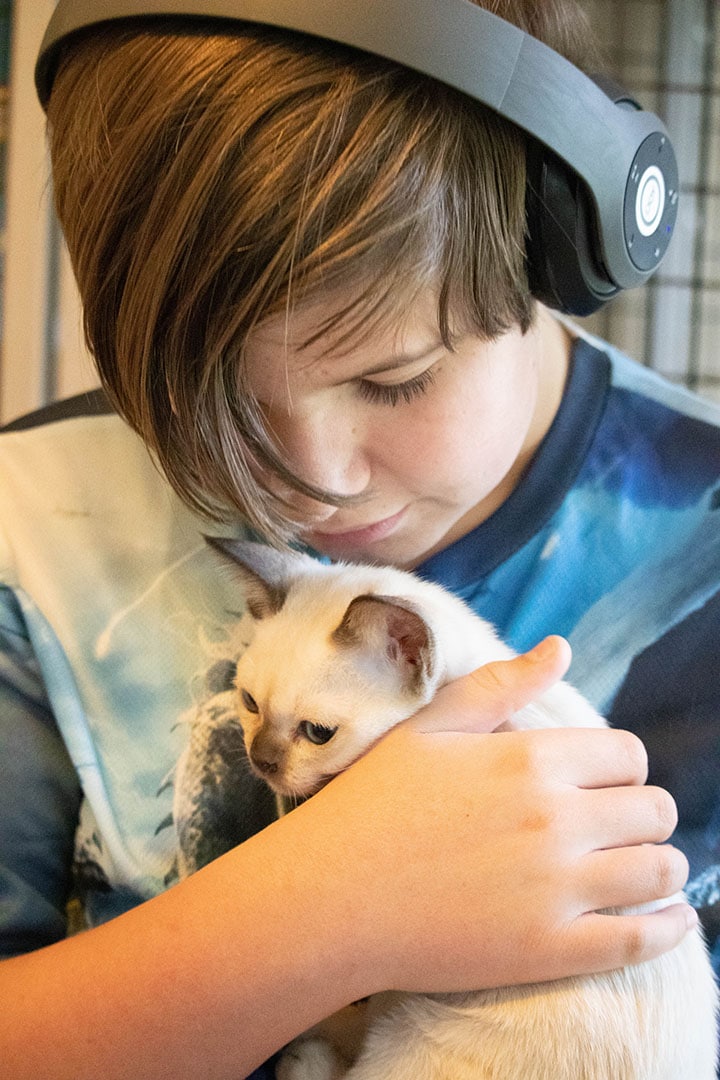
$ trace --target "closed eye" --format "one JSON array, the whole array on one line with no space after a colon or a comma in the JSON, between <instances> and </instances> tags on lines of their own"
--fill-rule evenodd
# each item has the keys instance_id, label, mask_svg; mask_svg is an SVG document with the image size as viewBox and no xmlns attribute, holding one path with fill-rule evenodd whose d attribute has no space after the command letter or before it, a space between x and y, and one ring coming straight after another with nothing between
<instances>
[{"instance_id":1,"label":"closed eye","mask_svg":"<svg viewBox=\"0 0 720 1080\"><path fill-rule=\"evenodd\" d=\"M358 391L365 400L370 402L395 406L403 402L408 404L425 393L431 387L435 380L435 369L431 367L406 381L394 384L377 382L367 379L359 380L357 384Z\"/></svg>"},{"instance_id":2,"label":"closed eye","mask_svg":"<svg viewBox=\"0 0 720 1080\"><path fill-rule=\"evenodd\" d=\"M249 692L244 689L242 689L240 694L242 702L247 711L253 714L259 714L259 708L255 700Z\"/></svg>"},{"instance_id":3,"label":"closed eye","mask_svg":"<svg viewBox=\"0 0 720 1080\"><path fill-rule=\"evenodd\" d=\"M315 745L323 745L330 741L338 730L338 727L329 727L317 724L307 721L302 721L298 727L298 732L311 743Z\"/></svg>"}]
</instances>

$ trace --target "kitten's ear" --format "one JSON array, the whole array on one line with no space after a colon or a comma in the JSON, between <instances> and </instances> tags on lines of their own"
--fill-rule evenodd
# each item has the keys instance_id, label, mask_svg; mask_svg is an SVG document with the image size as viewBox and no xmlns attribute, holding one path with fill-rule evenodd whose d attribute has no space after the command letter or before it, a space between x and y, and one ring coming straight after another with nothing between
<instances>
[{"instance_id":1,"label":"kitten's ear","mask_svg":"<svg viewBox=\"0 0 720 1080\"><path fill-rule=\"evenodd\" d=\"M248 610L256 620L276 613L281 609L287 596L295 557L290 553L284 553L263 544L223 537L205 536L206 542L232 567L245 589L245 597Z\"/></svg>"},{"instance_id":2,"label":"kitten's ear","mask_svg":"<svg viewBox=\"0 0 720 1080\"><path fill-rule=\"evenodd\" d=\"M425 620L411 602L387 596L369 594L355 597L348 606L341 622L331 636L339 646L360 647L389 660L399 672L404 688L416 693L425 688L435 675L435 647L432 634Z\"/></svg>"}]
</instances>

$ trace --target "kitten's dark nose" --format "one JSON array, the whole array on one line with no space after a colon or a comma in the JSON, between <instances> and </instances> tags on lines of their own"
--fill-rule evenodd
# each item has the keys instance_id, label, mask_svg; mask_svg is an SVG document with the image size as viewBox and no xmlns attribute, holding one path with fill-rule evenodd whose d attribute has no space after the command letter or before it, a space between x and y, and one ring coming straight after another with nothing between
<instances>
[{"instance_id":1,"label":"kitten's dark nose","mask_svg":"<svg viewBox=\"0 0 720 1080\"><path fill-rule=\"evenodd\" d=\"M264 776L272 776L278 772L285 750L284 746L264 723L253 740L249 750L249 755L251 762L258 772Z\"/></svg>"},{"instance_id":2,"label":"kitten's dark nose","mask_svg":"<svg viewBox=\"0 0 720 1080\"><path fill-rule=\"evenodd\" d=\"M274 761L269 761L258 758L255 755L251 754L251 760L253 764L259 771L265 775L274 775L278 770L278 763Z\"/></svg>"}]
</instances>

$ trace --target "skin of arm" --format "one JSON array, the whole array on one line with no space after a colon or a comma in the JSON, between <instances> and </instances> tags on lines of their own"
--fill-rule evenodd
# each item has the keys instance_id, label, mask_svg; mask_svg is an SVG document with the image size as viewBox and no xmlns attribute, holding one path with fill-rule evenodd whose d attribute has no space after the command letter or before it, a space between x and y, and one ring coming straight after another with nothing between
<instances>
[{"instance_id":1,"label":"skin of arm","mask_svg":"<svg viewBox=\"0 0 720 1080\"><path fill-rule=\"evenodd\" d=\"M614 917L595 914L598 908L668 897L684 885L688 863L665 841L676 824L674 802L662 790L645 787L646 763L641 743L628 733L600 730L488 733L563 675L569 649L561 639L549 639L536 650L511 662L492 664L445 689L429 707L388 735L368 754L297 810L167 892L99 928L0 964L0 1058L6 1080L152 1080L170 1075L222 1080L245 1076L288 1040L349 1002L383 989L454 990L529 981L614 967L648 958L676 945L695 920L685 904L647 915Z\"/></svg>"}]
</instances>

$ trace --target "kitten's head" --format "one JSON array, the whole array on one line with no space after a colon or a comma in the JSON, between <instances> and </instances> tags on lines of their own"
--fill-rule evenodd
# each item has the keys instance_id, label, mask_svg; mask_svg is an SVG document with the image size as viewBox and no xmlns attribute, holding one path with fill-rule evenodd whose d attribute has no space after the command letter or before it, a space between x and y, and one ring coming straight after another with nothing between
<instances>
[{"instance_id":1,"label":"kitten's head","mask_svg":"<svg viewBox=\"0 0 720 1080\"><path fill-rule=\"evenodd\" d=\"M213 540L211 545L231 559L245 588L246 603L256 623L253 638L239 661L236 674L239 713L249 760L255 772L280 794L296 798L308 796L351 763L390 728L413 713L432 696L435 666L432 633L412 601L366 590L358 593L353 569L326 566L302 555L282 554L260 545ZM361 571L367 585L368 569Z\"/></svg>"}]
</instances>

